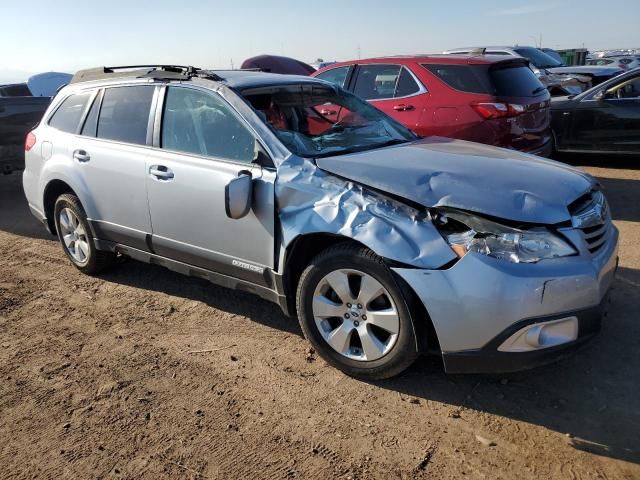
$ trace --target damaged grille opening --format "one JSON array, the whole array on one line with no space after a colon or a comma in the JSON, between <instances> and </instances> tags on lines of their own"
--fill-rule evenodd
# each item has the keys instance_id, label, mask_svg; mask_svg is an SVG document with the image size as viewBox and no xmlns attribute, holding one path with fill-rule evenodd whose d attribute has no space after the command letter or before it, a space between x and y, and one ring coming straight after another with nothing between
<instances>
[{"instance_id":1,"label":"damaged grille opening","mask_svg":"<svg viewBox=\"0 0 640 480\"><path fill-rule=\"evenodd\" d=\"M611 230L611 218L608 205L601 191L599 190L592 190L579 198L568 206L569 211L573 217L587 216L590 210L595 209L600 206L602 210L603 223L584 227L577 227L582 233L587 246L587 250L593 255L599 253L605 246L609 238Z\"/></svg>"},{"instance_id":2,"label":"damaged grille opening","mask_svg":"<svg viewBox=\"0 0 640 480\"><path fill-rule=\"evenodd\" d=\"M608 221L602 225L581 229L582 231L590 253L595 254L599 252L604 246L608 240L610 231L609 227L610 223Z\"/></svg>"}]
</instances>

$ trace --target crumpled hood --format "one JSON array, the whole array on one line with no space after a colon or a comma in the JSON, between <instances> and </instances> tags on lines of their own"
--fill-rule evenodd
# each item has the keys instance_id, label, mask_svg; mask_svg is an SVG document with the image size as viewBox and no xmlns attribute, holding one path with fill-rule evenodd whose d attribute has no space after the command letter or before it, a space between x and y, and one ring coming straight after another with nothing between
<instances>
[{"instance_id":1,"label":"crumpled hood","mask_svg":"<svg viewBox=\"0 0 640 480\"><path fill-rule=\"evenodd\" d=\"M544 224L554 224L570 220L570 216L567 206L595 186L596 182L591 176L567 165L518 152L464 141L430 137L413 143L358 153L317 159L317 165L321 169L363 185L409 200L427 207L448 206L515 221Z\"/></svg>"},{"instance_id":2,"label":"crumpled hood","mask_svg":"<svg viewBox=\"0 0 640 480\"><path fill-rule=\"evenodd\" d=\"M546 70L552 73L563 74L569 74L573 73L578 74L601 76L612 76L623 72L619 67L594 66L584 65L582 66L551 67Z\"/></svg>"}]
</instances>

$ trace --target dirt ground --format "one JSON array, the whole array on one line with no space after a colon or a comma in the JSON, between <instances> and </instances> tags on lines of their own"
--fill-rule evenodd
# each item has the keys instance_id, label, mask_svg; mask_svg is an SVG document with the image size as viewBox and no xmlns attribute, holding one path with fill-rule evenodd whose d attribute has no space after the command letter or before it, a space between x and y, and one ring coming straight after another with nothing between
<instances>
[{"instance_id":1,"label":"dirt ground","mask_svg":"<svg viewBox=\"0 0 640 480\"><path fill-rule=\"evenodd\" d=\"M350 379L311 354L296 322L283 316L277 307L252 296L230 291L150 265L128 262L95 279L79 273L66 259L60 247L29 214L21 189L20 173L0 177L0 478L258 479L297 478L386 479L390 478L567 479L640 479L640 470L640 198L640 163L636 160L593 159L583 168L600 178L607 192L621 237L620 269L612 292L609 312L600 335L577 354L556 364L523 373L497 376L445 375L438 358L424 358L398 379L369 384Z\"/></svg>"}]
</instances>

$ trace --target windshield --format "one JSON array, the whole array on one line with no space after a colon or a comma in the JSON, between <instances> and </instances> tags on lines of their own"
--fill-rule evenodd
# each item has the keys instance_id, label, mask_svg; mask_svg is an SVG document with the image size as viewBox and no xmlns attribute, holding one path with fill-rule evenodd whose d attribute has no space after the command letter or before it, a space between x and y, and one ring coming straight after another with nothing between
<instances>
[{"instance_id":1,"label":"windshield","mask_svg":"<svg viewBox=\"0 0 640 480\"><path fill-rule=\"evenodd\" d=\"M417 136L394 120L357 97L336 87L316 84L297 84L244 90L241 94L248 101L258 114L290 151L302 157L318 157L351 153L414 140Z\"/></svg>"},{"instance_id":2,"label":"windshield","mask_svg":"<svg viewBox=\"0 0 640 480\"><path fill-rule=\"evenodd\" d=\"M521 56L526 58L536 67L540 69L558 67L563 64L540 50L536 48L530 47L519 47L514 49L516 53Z\"/></svg>"}]
</instances>

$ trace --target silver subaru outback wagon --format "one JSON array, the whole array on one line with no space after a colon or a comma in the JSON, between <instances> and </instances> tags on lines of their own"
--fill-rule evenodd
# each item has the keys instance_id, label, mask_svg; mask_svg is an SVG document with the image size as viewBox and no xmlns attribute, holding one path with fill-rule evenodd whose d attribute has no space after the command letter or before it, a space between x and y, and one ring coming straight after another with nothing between
<instances>
[{"instance_id":1,"label":"silver subaru outback wagon","mask_svg":"<svg viewBox=\"0 0 640 480\"><path fill-rule=\"evenodd\" d=\"M590 175L562 164L513 151L444 138L420 138L366 102L320 79L242 71L208 71L185 67L101 68L82 71L57 95L37 128L28 135L23 186L32 212L60 240L66 256L81 271L91 275L113 265L117 255L157 264L188 275L203 277L223 286L250 292L280 304L285 313L296 314L306 338L328 363L359 379L389 378L405 370L423 352L438 352L447 372L489 372L518 370L545 363L581 345L600 329L602 307L617 266L618 235L600 186Z\"/></svg>"}]
</instances>

